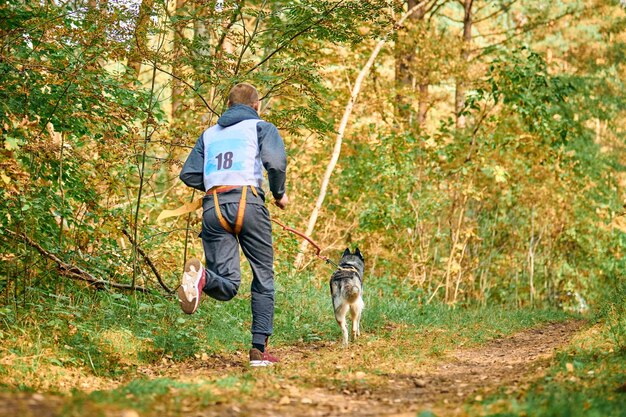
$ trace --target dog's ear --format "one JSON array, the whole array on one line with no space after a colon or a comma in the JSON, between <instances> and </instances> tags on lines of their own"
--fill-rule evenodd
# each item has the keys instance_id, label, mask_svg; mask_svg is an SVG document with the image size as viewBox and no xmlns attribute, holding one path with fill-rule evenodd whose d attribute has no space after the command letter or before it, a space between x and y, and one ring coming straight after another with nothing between
<instances>
[{"instance_id":1,"label":"dog's ear","mask_svg":"<svg viewBox=\"0 0 626 417\"><path fill-rule=\"evenodd\" d=\"M351 254L350 251L350 249L348 248L346 248L342 256L346 256Z\"/></svg>"},{"instance_id":2,"label":"dog's ear","mask_svg":"<svg viewBox=\"0 0 626 417\"><path fill-rule=\"evenodd\" d=\"M358 256L362 261L363 259L363 257L358 247L357 247L354 253L354 255Z\"/></svg>"}]
</instances>

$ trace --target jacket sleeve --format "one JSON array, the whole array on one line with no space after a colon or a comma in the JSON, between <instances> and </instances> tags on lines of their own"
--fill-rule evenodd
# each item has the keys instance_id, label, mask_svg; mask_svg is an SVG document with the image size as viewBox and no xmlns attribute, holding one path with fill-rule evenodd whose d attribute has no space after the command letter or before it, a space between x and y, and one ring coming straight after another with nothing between
<instances>
[{"instance_id":1,"label":"jacket sleeve","mask_svg":"<svg viewBox=\"0 0 626 417\"><path fill-rule=\"evenodd\" d=\"M264 167L267 170L269 186L274 198L278 200L282 198L286 191L285 187L286 177L287 161L284 143L277 129L272 123L262 121L257 124L257 130L259 145L260 157Z\"/></svg>"},{"instance_id":2,"label":"jacket sleeve","mask_svg":"<svg viewBox=\"0 0 626 417\"><path fill-rule=\"evenodd\" d=\"M205 191L203 178L204 162L204 147L203 136L201 135L186 160L179 176L182 181L188 186L197 189L201 191Z\"/></svg>"}]
</instances>

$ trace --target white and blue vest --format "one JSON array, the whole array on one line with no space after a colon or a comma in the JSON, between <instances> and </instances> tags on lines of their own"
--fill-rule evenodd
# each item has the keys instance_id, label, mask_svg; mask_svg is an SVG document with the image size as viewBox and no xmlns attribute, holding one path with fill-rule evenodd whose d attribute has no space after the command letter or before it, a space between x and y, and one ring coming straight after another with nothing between
<instances>
[{"instance_id":1,"label":"white and blue vest","mask_svg":"<svg viewBox=\"0 0 626 417\"><path fill-rule=\"evenodd\" d=\"M262 166L259 151L257 131L257 124L262 120L256 119L248 119L227 127L216 125L208 129L203 133L204 155L204 163L203 180L206 191L215 186L244 186L249 185L261 188L263 183Z\"/></svg>"}]
</instances>

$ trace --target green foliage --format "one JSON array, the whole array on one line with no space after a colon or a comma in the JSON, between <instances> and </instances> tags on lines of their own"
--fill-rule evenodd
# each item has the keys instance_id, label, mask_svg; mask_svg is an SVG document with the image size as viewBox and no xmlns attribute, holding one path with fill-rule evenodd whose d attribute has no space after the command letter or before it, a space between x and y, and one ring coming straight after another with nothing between
<instances>
[{"instance_id":1,"label":"green foliage","mask_svg":"<svg viewBox=\"0 0 626 417\"><path fill-rule=\"evenodd\" d=\"M183 186L171 189L188 146L223 107L225 96L233 83L249 80L258 86L267 105L262 115L282 128L292 157L300 161L291 180L301 185L302 200L314 200L318 173L326 160L327 144L323 140L299 148L298 135L330 135L346 94L336 84L353 75L374 41L389 30L390 8L386 2L297 2L249 3L219 12L192 1L173 13L165 13L165 3L156 2L142 28L140 15L118 4L106 11L67 6L43 8L8 1L0 10L9 25L2 33L2 74L3 182L0 224L4 229L25 234L48 252L103 279L152 285L149 272L120 230L137 230L137 242L156 263L167 283L174 287L182 253L190 246L185 234L200 228L198 220L177 219L163 225L153 225L154 212L189 198ZM448 302L561 303L562 293L578 293L592 299L594 278L610 267L612 248L623 247L615 234L601 235L598 225L607 224L619 206L618 179L606 172L623 170L623 161L601 152L589 122L619 118L625 108L615 43L597 52L585 50L578 74L556 71L534 48L486 48L482 75L471 74L475 86L466 103L467 129L457 129L452 118L442 117L438 128L416 131L385 127L374 114L353 130L340 174L333 177L338 189L326 201L346 239L371 251L377 273L396 276L427 296L442 297ZM429 50L423 61L447 64L412 68L432 83L444 82L467 66L456 61L452 33L444 34L440 23L424 21L406 23L416 38L398 46ZM4 236L1 243L7 256L0 261L0 287L17 299L24 296L30 280L18 271L29 270L32 277L55 276L51 268L30 267L38 257L28 245L17 245L14 237ZM619 31L619 27L590 25L585 33L597 40ZM144 74L137 78L131 70L137 47L142 48ZM374 81L374 91L385 90L383 65ZM165 48L163 41L173 32L191 35L174 37L175 48ZM182 90L171 100L165 98L173 87ZM527 9L538 17L554 11ZM295 252L295 244L284 245L288 257ZM397 263L393 256L399 253L411 262ZM167 110L176 98L182 111ZM610 60L611 65L592 65L597 59ZM47 30L44 23L53 20L59 24ZM139 36L144 28L147 35L144 46ZM528 259L529 244L537 255Z\"/></svg>"},{"instance_id":2,"label":"green foliage","mask_svg":"<svg viewBox=\"0 0 626 417\"><path fill-rule=\"evenodd\" d=\"M618 235L604 232L608 213L617 211L619 206L618 187L609 173L614 169L623 170L613 155L603 154L586 123L593 116L591 103L581 104L596 81L595 77L577 78L551 74L545 61L539 54L525 47L494 59L485 79L467 100L465 115L473 124L463 131L454 128L451 120L442 122L436 132L379 134L372 125L367 133L375 140L351 143L337 181L343 193L330 198L329 209L348 221L355 208L350 202L357 201L358 229L345 225L351 231L347 238L373 252L378 265L372 266L382 274L394 271L395 275L430 294L439 289L447 302L457 300L523 304L543 303L581 311L588 307L585 301L597 296L593 283L610 269L615 247L623 247Z\"/></svg>"},{"instance_id":3,"label":"green foliage","mask_svg":"<svg viewBox=\"0 0 626 417\"><path fill-rule=\"evenodd\" d=\"M266 103L296 99L292 105L274 104L266 109L264 118L277 124L285 134L300 135L311 131L325 133L333 130L333 118L324 107L331 93L321 74L322 69L317 60L319 46L330 43L355 45L367 39L352 22L356 17L374 26L371 37L386 26L386 2L350 2L246 3L240 8L228 8L223 13L207 8L205 3L190 1L174 13L167 12L167 3L156 2L150 10L141 9L139 14L123 4L105 4L97 8L68 5L47 7L12 0L0 6L2 19L0 73L0 123L3 141L0 156L3 183L8 186L1 190L0 225L4 232L0 244L6 254L0 261L0 287L12 290L13 298L32 297L24 291L27 280L17 271L30 270L33 277L55 276L54 268L39 268L32 244L16 245L16 234L24 234L48 254L106 281L147 285L150 272L121 230L127 230L162 269L166 282L172 278L178 260L187 246L183 232L156 229L147 214L164 207L159 195L167 194L179 168L183 152L206 126L207 118L222 111L229 88L238 81L255 82ZM168 127L166 112L176 98L183 108L202 111L172 112L173 121ZM164 40L172 32L185 33L193 28L194 36L175 36L175 48L164 48ZM150 78L133 72L139 65ZM179 88L172 100L167 90ZM241 23L250 32L239 32ZM182 188L175 193L184 200ZM172 80L162 79L172 71ZM184 230L198 226L186 223Z\"/></svg>"},{"instance_id":4,"label":"green foliage","mask_svg":"<svg viewBox=\"0 0 626 417\"><path fill-rule=\"evenodd\" d=\"M0 121L2 128L3 148L0 152L5 187L1 188L0 229L26 234L43 248L98 275L109 276L117 274L110 256L120 258L119 240L109 234L121 226L122 220L107 207L109 199L124 194L118 184L132 180L133 159L126 151L133 147L135 126L145 118L147 93L133 89L120 75L107 69L104 63L116 57L126 46L107 34L107 30L119 23L115 14L103 16L69 6L59 7L33 7L22 2L9 1L0 6L0 12L13 26L4 26L1 33L2 57L0 61L1 102ZM0 272L4 285L19 287L20 271L33 265L32 253L15 243L15 237L3 233L2 250L8 257L0 262ZM161 118L161 114L156 110L152 117ZM13 265L5 261L16 259Z\"/></svg>"},{"instance_id":5,"label":"green foliage","mask_svg":"<svg viewBox=\"0 0 626 417\"><path fill-rule=\"evenodd\" d=\"M626 300L626 281L623 276L611 274L605 278L609 282L604 289L600 302L599 317L603 320L606 325L607 338L609 338L619 351L626 352L626 305L623 300ZM619 270L613 273L619 274Z\"/></svg>"},{"instance_id":6,"label":"green foliage","mask_svg":"<svg viewBox=\"0 0 626 417\"><path fill-rule=\"evenodd\" d=\"M551 145L558 145L565 142L569 131L574 124L572 112L568 109L566 100L575 92L574 86L562 78L549 75L547 63L538 53L531 51L527 48L523 48L501 58L495 59L491 64L488 76L491 96L496 104L502 102L519 116L529 133L537 135Z\"/></svg>"},{"instance_id":7,"label":"green foliage","mask_svg":"<svg viewBox=\"0 0 626 417\"><path fill-rule=\"evenodd\" d=\"M610 416L623 397L600 395L620 387L625 339L624 282L626 234L613 223L623 215L624 153L624 16L617 3L566 1L547 4L499 2L475 9L471 42L461 41L463 8L455 2L426 2L423 16L405 21L406 29L393 26L405 2L367 1L250 1L219 11L199 0L187 1L175 11L168 2L158 1L138 12L119 2L55 3L9 0L0 4L0 184L0 322L2 386L11 390L56 390L55 382L44 381L41 373L72 369L95 378L132 379L138 367L198 360L204 355L248 350L250 311L247 271L240 296L228 303L206 300L194 317L182 317L175 299L159 291L130 295L80 286L58 271L57 259L112 284L129 283L158 288L149 269L122 230L126 230L151 259L168 286L175 287L184 254L199 256L199 217L180 218L156 225L158 211L189 201L191 193L177 182L181 162L201 131L222 112L230 86L243 80L256 84L263 96L263 117L281 128L291 160L288 188L296 209L284 214L286 224L303 225L317 195L320 177L330 156L332 138L357 73L382 35L395 30L394 54L382 53L364 82L348 127L337 171L333 175L315 236L331 256L339 247L359 245L367 257L365 343L376 343L406 330L412 335L441 330L445 336L415 341L419 354L395 345L389 354L406 359L425 353L436 357L462 342L477 343L545 321L566 319L568 312L595 308L615 352L578 352L560 361L574 364L574 376L585 383L580 389L563 379L563 363L546 378L547 390L538 386L512 406L509 413L575 415L581 410ZM298 250L298 239L277 231L276 346L335 343L340 334L331 312L326 282L331 271L294 273L291 262ZM250 375L227 376L209 387L167 379L135 379L110 392L78 393L64 415L81 415L86 402L146 407L164 400L173 414L184 408L172 391L200 403L213 402L212 388L250 390ZM451 108L461 85L467 90L462 126ZM417 109L430 117L416 123Z\"/></svg>"}]
</instances>

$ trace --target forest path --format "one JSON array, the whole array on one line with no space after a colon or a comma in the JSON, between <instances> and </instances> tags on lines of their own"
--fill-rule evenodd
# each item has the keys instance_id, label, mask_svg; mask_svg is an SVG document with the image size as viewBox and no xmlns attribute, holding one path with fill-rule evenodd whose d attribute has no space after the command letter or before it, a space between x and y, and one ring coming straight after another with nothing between
<instances>
[{"instance_id":1,"label":"forest path","mask_svg":"<svg viewBox=\"0 0 626 417\"><path fill-rule=\"evenodd\" d=\"M229 357L216 357L212 360L172 364L165 372L147 367L138 371L148 378L168 377L188 381L203 379L218 379L230 374L240 378L252 377L255 381L250 397L244 401L221 402L203 407L196 403L178 405L176 412L167 407L147 412L146 416L253 416L257 417L284 416L312 417L318 416L416 416L420 411L429 410L439 416L463 415L462 404L501 389L512 395L525 388L540 376L557 349L565 346L584 325L583 321L572 321L551 323L519 332L510 336L496 339L476 348L465 348L452 351L432 364L407 364L406 372L377 373L373 379L363 372L351 372L352 381L339 388L336 375L310 375L310 371L303 371L304 379L293 370L315 367L319 360L320 370L325 369L321 362L332 361L338 373L345 372L341 358L352 352L328 345L304 346L285 346L275 351L285 360L276 370L250 369L241 365L241 355ZM0 397L0 416L33 416L42 417L63 415L63 397L28 393L14 394L2 393ZM108 417L135 417L145 415L132 410L99 406L93 408L85 401L84 415L102 415ZM357 345L357 350L367 348Z\"/></svg>"},{"instance_id":2,"label":"forest path","mask_svg":"<svg viewBox=\"0 0 626 417\"><path fill-rule=\"evenodd\" d=\"M323 388L305 390L287 398L283 397L280 402L254 402L230 409L233 414L224 414L225 409L215 414L205 415L296 416L416 416L420 411L430 410L439 416L461 415L463 402L502 389L511 394L523 389L539 377L558 348L565 346L582 327L584 321L573 321L552 323L520 332L508 337L496 339L480 347L454 351L435 365L413 373L381 375L387 382L374 387L347 389L333 392Z\"/></svg>"}]
</instances>

